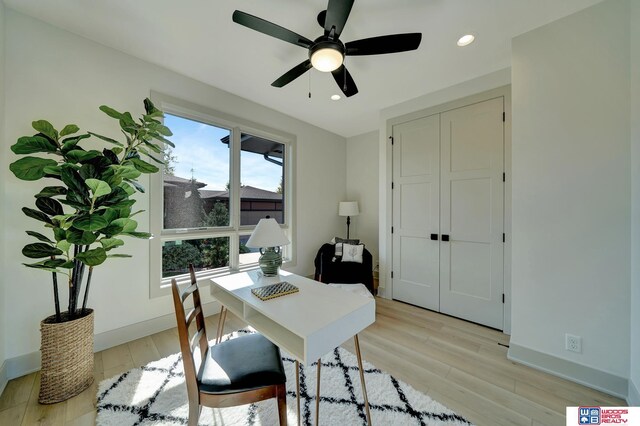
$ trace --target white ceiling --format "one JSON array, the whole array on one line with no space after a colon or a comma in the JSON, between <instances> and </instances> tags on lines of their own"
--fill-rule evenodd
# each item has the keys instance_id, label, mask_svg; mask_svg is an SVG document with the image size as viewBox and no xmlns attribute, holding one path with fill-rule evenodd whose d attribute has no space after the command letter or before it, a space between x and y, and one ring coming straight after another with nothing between
<instances>
[{"instance_id":1,"label":"white ceiling","mask_svg":"<svg viewBox=\"0 0 640 426\"><path fill-rule=\"evenodd\" d=\"M283 88L274 88L269 85L283 73L307 58L307 50L251 30L232 22L231 16L235 8L270 21L312 39L323 33L316 21L317 14L326 7L326 0L3 0L8 7L85 37L266 106L346 137L352 136L377 129L380 110L440 89L510 66L511 38L596 3L602 0L356 0L340 39L344 42L374 36L407 32L423 32L422 44L417 51L377 56L347 57L346 64L359 89L358 95L331 102L330 95L340 92L331 75L313 70ZM460 49L455 43L458 37L470 32L476 35L476 43ZM308 98L310 83L312 98Z\"/></svg>"}]
</instances>

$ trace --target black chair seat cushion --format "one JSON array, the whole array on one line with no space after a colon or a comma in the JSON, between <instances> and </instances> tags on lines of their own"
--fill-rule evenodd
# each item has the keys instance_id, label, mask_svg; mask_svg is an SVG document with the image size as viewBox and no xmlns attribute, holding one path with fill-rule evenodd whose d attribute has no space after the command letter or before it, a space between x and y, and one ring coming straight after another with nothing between
<instances>
[{"instance_id":1,"label":"black chair seat cushion","mask_svg":"<svg viewBox=\"0 0 640 426\"><path fill-rule=\"evenodd\" d=\"M279 348L263 336L259 334L248 334L210 347L209 354L198 374L198 382L201 391L214 394L241 392L287 382Z\"/></svg>"}]
</instances>

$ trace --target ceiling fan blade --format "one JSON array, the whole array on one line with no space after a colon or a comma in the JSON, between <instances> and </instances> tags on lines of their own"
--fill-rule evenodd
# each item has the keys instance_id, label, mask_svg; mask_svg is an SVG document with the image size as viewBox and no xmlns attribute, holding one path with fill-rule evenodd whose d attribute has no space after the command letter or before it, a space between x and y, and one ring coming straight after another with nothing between
<instances>
[{"instance_id":1,"label":"ceiling fan blade","mask_svg":"<svg viewBox=\"0 0 640 426\"><path fill-rule=\"evenodd\" d=\"M331 72L336 82L347 98L358 93L358 89L352 77L344 65L341 66L341 67Z\"/></svg>"},{"instance_id":2,"label":"ceiling fan blade","mask_svg":"<svg viewBox=\"0 0 640 426\"><path fill-rule=\"evenodd\" d=\"M345 44L346 52L345 54L351 56L384 54L408 51L417 49L421 43L422 33L406 33L404 34L398 34L381 36L352 41Z\"/></svg>"},{"instance_id":3,"label":"ceiling fan blade","mask_svg":"<svg viewBox=\"0 0 640 426\"><path fill-rule=\"evenodd\" d=\"M335 34L337 39L342 31L352 8L354 0L329 0L327 8L324 26L325 30L325 35L329 35L333 26L335 28Z\"/></svg>"},{"instance_id":4,"label":"ceiling fan blade","mask_svg":"<svg viewBox=\"0 0 640 426\"><path fill-rule=\"evenodd\" d=\"M232 20L239 24L254 30L279 39L305 48L309 48L313 42L305 37L298 34L292 31L270 22L263 19L238 10L235 10L232 16Z\"/></svg>"},{"instance_id":5,"label":"ceiling fan blade","mask_svg":"<svg viewBox=\"0 0 640 426\"><path fill-rule=\"evenodd\" d=\"M271 85L275 87L282 87L286 85L302 75L312 67L310 60L307 59L284 74L272 83Z\"/></svg>"}]
</instances>

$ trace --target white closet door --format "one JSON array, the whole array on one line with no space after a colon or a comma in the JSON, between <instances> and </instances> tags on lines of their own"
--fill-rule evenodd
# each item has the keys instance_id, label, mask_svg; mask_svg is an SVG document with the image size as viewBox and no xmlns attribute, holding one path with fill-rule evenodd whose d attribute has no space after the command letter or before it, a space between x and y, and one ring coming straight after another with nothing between
<instances>
[{"instance_id":1,"label":"white closet door","mask_svg":"<svg viewBox=\"0 0 640 426\"><path fill-rule=\"evenodd\" d=\"M501 97L446 112L441 114L441 145L440 234L449 236L449 242L440 241L440 308L441 312L499 329L503 328L503 309L502 297L504 289L503 272L503 207L504 193L502 177L504 169L503 98Z\"/></svg>"},{"instance_id":2,"label":"white closet door","mask_svg":"<svg viewBox=\"0 0 640 426\"><path fill-rule=\"evenodd\" d=\"M439 307L439 249L437 240L431 240L430 235L439 233L440 118L438 114L394 126L393 131L394 144L393 149L393 272L394 270L392 298L437 311Z\"/></svg>"}]
</instances>

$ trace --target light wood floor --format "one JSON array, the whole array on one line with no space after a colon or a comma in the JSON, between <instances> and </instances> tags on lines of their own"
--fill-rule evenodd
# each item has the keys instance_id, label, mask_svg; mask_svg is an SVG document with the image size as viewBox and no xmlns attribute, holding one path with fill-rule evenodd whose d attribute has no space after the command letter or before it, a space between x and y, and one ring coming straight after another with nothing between
<instances>
[{"instance_id":1,"label":"light wood floor","mask_svg":"<svg viewBox=\"0 0 640 426\"><path fill-rule=\"evenodd\" d=\"M565 407L583 405L621 406L627 404L622 400L512 362L506 359L508 336L494 330L397 302L377 298L377 322L360 334L360 342L363 358L432 397L478 425L565 425ZM47 406L38 404L39 374L35 373L11 381L0 398L0 425L94 425L95 419L96 382L179 351L177 329L170 329L95 354L95 384L81 394L65 402ZM244 327L241 321L229 314L226 324L226 332ZM210 337L214 336L218 315L206 318ZM352 340L342 346L353 352Z\"/></svg>"}]
</instances>

